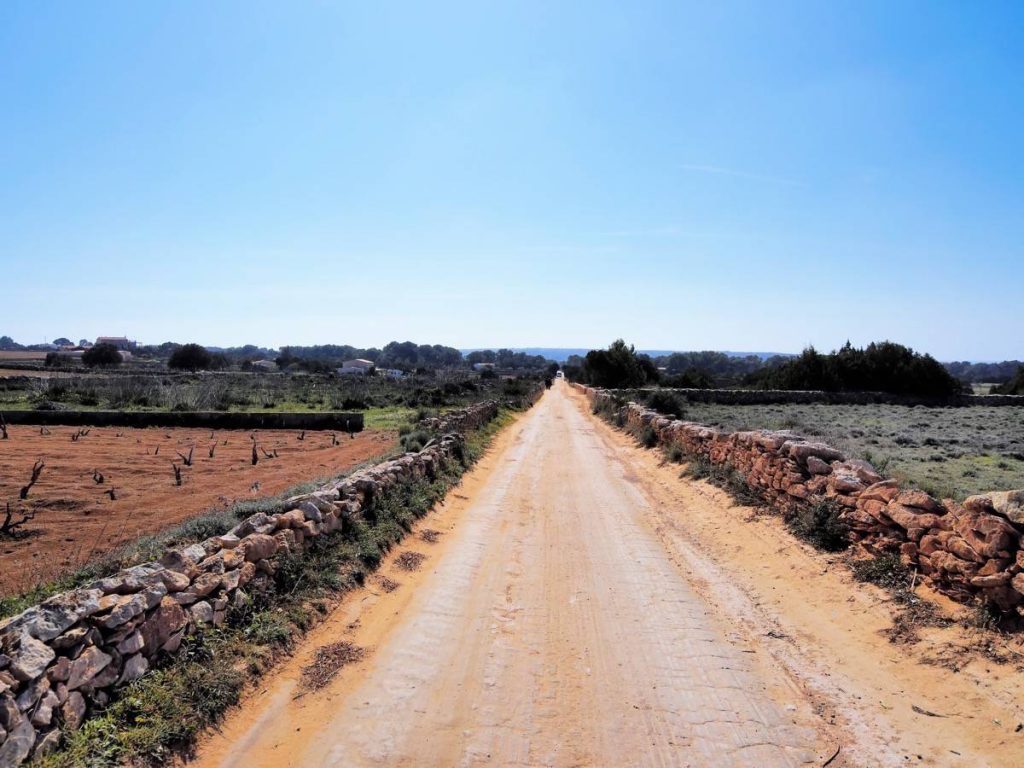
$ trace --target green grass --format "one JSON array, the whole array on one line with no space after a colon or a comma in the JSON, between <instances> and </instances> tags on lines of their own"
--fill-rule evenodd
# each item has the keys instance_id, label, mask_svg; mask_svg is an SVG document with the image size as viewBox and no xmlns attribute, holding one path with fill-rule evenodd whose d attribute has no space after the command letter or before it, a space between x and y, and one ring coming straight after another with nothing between
<instances>
[{"instance_id":1,"label":"green grass","mask_svg":"<svg viewBox=\"0 0 1024 768\"><path fill-rule=\"evenodd\" d=\"M417 412L415 408L400 406L391 406L383 408L372 408L364 412L364 428L368 430L378 430L395 431L415 420Z\"/></svg>"}]
</instances>

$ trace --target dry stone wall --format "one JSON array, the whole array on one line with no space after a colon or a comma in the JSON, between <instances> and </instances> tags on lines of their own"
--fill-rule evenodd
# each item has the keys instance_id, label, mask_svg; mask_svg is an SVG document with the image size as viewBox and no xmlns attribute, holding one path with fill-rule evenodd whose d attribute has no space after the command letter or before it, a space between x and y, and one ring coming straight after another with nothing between
<instances>
[{"instance_id":1,"label":"dry stone wall","mask_svg":"<svg viewBox=\"0 0 1024 768\"><path fill-rule=\"evenodd\" d=\"M277 555L302 552L313 538L342 529L348 521L359 518L377 496L400 481L435 478L446 464L462 456L464 438L456 432L481 426L497 414L497 403L484 403L447 415L436 424L437 432L448 432L423 450L362 470L310 493L288 499L281 514L253 514L226 534L167 552L160 561L139 565L50 599L0 623L0 765L17 766L31 756L43 755L58 746L61 727L76 729L95 707L108 703L114 690L143 676L160 654L174 654L190 632L205 625L221 625L232 605L245 604L248 592L271 588Z\"/></svg>"},{"instance_id":2,"label":"dry stone wall","mask_svg":"<svg viewBox=\"0 0 1024 768\"><path fill-rule=\"evenodd\" d=\"M678 447L689 456L703 456L716 465L732 465L775 509L788 514L804 506L826 501L838 506L852 542L866 554L898 553L906 566L916 569L933 588L963 603L980 599L1000 610L1024 615L1024 550L1020 547L1024 526L1024 490L994 492L973 496L960 503L951 499L937 500L921 490L900 488L896 480L884 478L866 461L851 459L824 443L809 441L789 431L721 431L698 423L671 419L633 402L618 406L609 392L576 385L592 401L614 406L626 429L639 433L649 427L666 448Z\"/></svg>"},{"instance_id":3,"label":"dry stone wall","mask_svg":"<svg viewBox=\"0 0 1024 768\"><path fill-rule=\"evenodd\" d=\"M497 400L489 400L460 409L444 413L437 417L433 417L421 420L419 424L423 429L436 433L464 432L481 427L496 417L500 406Z\"/></svg>"}]
</instances>

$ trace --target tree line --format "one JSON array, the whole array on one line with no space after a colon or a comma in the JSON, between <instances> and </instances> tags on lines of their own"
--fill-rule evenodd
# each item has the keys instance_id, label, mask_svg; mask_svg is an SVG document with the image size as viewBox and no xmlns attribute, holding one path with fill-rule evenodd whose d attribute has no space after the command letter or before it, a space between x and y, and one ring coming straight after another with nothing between
<instances>
[{"instance_id":1,"label":"tree line","mask_svg":"<svg viewBox=\"0 0 1024 768\"><path fill-rule=\"evenodd\" d=\"M563 368L568 379L605 388L632 388L655 385L678 387L710 388L719 385L723 376L739 378L739 384L747 388L797 390L843 391L872 391L931 397L947 397L962 392L965 387L944 366L928 355L889 341L872 343L863 348L855 348L848 342L838 350L824 355L810 346L799 356L788 358L771 358L756 367L750 357L738 358L734 365L723 360L724 353L693 353L672 355L654 360L619 339L603 350L592 350L584 357L572 357Z\"/></svg>"}]
</instances>

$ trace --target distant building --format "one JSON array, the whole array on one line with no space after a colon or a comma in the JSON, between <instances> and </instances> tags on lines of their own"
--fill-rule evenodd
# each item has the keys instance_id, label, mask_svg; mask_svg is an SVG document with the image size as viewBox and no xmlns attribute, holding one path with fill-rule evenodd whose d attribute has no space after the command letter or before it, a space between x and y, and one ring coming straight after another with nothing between
<instances>
[{"instance_id":1,"label":"distant building","mask_svg":"<svg viewBox=\"0 0 1024 768\"><path fill-rule=\"evenodd\" d=\"M390 379L401 379L405 375L403 370L398 369L378 369L378 373Z\"/></svg>"},{"instance_id":2,"label":"distant building","mask_svg":"<svg viewBox=\"0 0 1024 768\"><path fill-rule=\"evenodd\" d=\"M345 375L366 375L374 369L375 365L372 361L364 359L354 359L352 360L344 361L342 367L336 370L338 374Z\"/></svg>"},{"instance_id":3,"label":"distant building","mask_svg":"<svg viewBox=\"0 0 1024 768\"><path fill-rule=\"evenodd\" d=\"M473 365L473 370L478 372L486 370L495 370L495 364L486 362L479 362L474 364Z\"/></svg>"},{"instance_id":4,"label":"distant building","mask_svg":"<svg viewBox=\"0 0 1024 768\"><path fill-rule=\"evenodd\" d=\"M278 371L278 366L276 362L272 360L258 360L252 362L252 368L264 371Z\"/></svg>"},{"instance_id":5,"label":"distant building","mask_svg":"<svg viewBox=\"0 0 1024 768\"><path fill-rule=\"evenodd\" d=\"M113 337L101 336L96 339L96 345L103 344L109 344L115 347L120 351L132 352L136 349L137 343L125 337Z\"/></svg>"}]
</instances>

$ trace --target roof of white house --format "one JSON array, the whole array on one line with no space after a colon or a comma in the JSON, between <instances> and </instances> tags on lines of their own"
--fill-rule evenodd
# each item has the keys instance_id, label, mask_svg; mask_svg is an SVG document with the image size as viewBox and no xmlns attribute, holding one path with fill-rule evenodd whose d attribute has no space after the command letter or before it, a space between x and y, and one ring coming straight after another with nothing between
<instances>
[{"instance_id":1,"label":"roof of white house","mask_svg":"<svg viewBox=\"0 0 1024 768\"><path fill-rule=\"evenodd\" d=\"M354 359L352 360L344 361L343 364L344 367L348 367L367 368L374 366L374 363L372 361L364 359Z\"/></svg>"}]
</instances>

